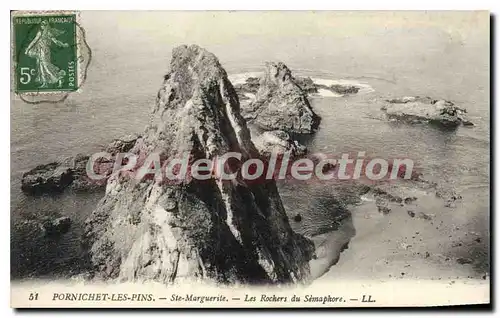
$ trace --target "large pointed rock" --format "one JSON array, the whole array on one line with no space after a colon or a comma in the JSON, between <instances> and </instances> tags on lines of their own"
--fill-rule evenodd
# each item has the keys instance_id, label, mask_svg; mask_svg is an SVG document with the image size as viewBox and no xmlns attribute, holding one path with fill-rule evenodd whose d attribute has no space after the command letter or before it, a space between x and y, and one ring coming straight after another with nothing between
<instances>
[{"instance_id":1,"label":"large pointed rock","mask_svg":"<svg viewBox=\"0 0 500 318\"><path fill-rule=\"evenodd\" d=\"M320 120L319 116L315 114L311 107L307 98L307 92L300 87L296 82L287 66L279 61L279 63L267 62L264 76L261 78L255 101L245 106L243 113L246 119L266 130L282 130L291 133L307 134L312 133L316 130L319 124Z\"/></svg>"},{"instance_id":2,"label":"large pointed rock","mask_svg":"<svg viewBox=\"0 0 500 318\"><path fill-rule=\"evenodd\" d=\"M174 185L152 180L136 182L125 174L109 178L104 197L87 221L84 238L89 250L89 256L96 276L106 279L135 280L154 280L167 283L188 279L201 279L219 282L272 283L307 282L310 278L309 262L313 253L313 243L292 231L274 181L249 184L242 180L236 182L224 181L214 178L205 181L190 179ZM259 155L252 142L245 121L240 114L238 99L225 71L213 54L197 46L179 46L174 49L169 71L160 89L151 114L151 123L131 151L141 156L156 151L166 158L189 153L193 159L210 158L233 151L242 153L244 158L253 158Z\"/></svg>"}]
</instances>

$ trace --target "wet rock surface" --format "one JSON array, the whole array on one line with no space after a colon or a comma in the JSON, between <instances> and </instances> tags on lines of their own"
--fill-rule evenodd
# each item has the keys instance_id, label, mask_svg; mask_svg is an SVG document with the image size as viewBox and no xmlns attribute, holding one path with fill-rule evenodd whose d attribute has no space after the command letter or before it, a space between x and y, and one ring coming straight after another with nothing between
<instances>
[{"instance_id":1,"label":"wet rock surface","mask_svg":"<svg viewBox=\"0 0 500 318\"><path fill-rule=\"evenodd\" d=\"M473 263L473 260L469 258L459 258L455 261L457 261L457 263L462 265L469 264Z\"/></svg>"},{"instance_id":2,"label":"wet rock surface","mask_svg":"<svg viewBox=\"0 0 500 318\"><path fill-rule=\"evenodd\" d=\"M310 95L318 94L320 91L320 89L326 90L338 95L344 96L356 94L360 91L360 87L354 85L344 84L333 84L329 85L319 84L315 83L312 78L308 77L293 76L293 80L300 88L305 94ZM255 96L257 93L261 84L261 79L256 77L248 77L245 81L245 83L234 85L235 89L240 100L247 101L251 99L249 96Z\"/></svg>"},{"instance_id":3,"label":"wet rock surface","mask_svg":"<svg viewBox=\"0 0 500 318\"><path fill-rule=\"evenodd\" d=\"M23 174L21 188L23 192L30 194L55 193L61 192L73 182L73 170L69 167L61 165L56 162L51 163L40 165L29 171Z\"/></svg>"},{"instance_id":4,"label":"wet rock surface","mask_svg":"<svg viewBox=\"0 0 500 318\"><path fill-rule=\"evenodd\" d=\"M418 206L419 198L413 195L409 195L410 191L418 190L426 195L430 195L440 199L444 207L453 208L462 200L462 196L454 189L446 188L434 182L431 182L422 177L417 180L400 180L395 184L387 183L383 182L371 185L365 184L353 185L354 192L361 196L367 196L372 198L378 211L383 214L389 214L394 207L407 207L407 214L413 218L415 217L427 220L431 220L433 215L414 210Z\"/></svg>"},{"instance_id":5,"label":"wet rock surface","mask_svg":"<svg viewBox=\"0 0 500 318\"><path fill-rule=\"evenodd\" d=\"M250 103L243 106L242 111L243 117L256 125L266 130L281 130L294 133L303 134L309 134L316 131L320 122L320 118L312 109L307 98L307 92L302 89L296 82L287 66L281 62L277 63L269 62L266 65L265 74L260 80L259 88L256 94L256 99Z\"/></svg>"},{"instance_id":6,"label":"wet rock surface","mask_svg":"<svg viewBox=\"0 0 500 318\"><path fill-rule=\"evenodd\" d=\"M250 77L245 80L245 83L241 84L237 84L233 86L240 100L250 99L244 94L251 94L255 95L257 92L259 88L260 84L260 78L256 77Z\"/></svg>"},{"instance_id":7,"label":"wet rock surface","mask_svg":"<svg viewBox=\"0 0 500 318\"><path fill-rule=\"evenodd\" d=\"M43 222L42 225L45 230L46 235L51 236L61 235L69 231L69 230L71 226L71 219L68 217L58 217L60 218L52 219L48 219Z\"/></svg>"},{"instance_id":8,"label":"wet rock surface","mask_svg":"<svg viewBox=\"0 0 500 318\"><path fill-rule=\"evenodd\" d=\"M15 224L16 230L23 231L29 233L31 237L38 238L56 238L61 236L69 231L71 227L72 221L70 217L64 216L60 216L56 217L52 216L44 216L39 219L30 219L24 220Z\"/></svg>"},{"instance_id":9,"label":"wet rock surface","mask_svg":"<svg viewBox=\"0 0 500 318\"><path fill-rule=\"evenodd\" d=\"M307 148L303 145L302 145L297 141L292 139L289 134L283 131L278 130L274 131L266 131L252 140L259 151L263 156L267 157L271 156L272 153L277 154L283 154L286 152L290 152L290 157L295 157L304 156L307 152Z\"/></svg>"},{"instance_id":10,"label":"wet rock surface","mask_svg":"<svg viewBox=\"0 0 500 318\"><path fill-rule=\"evenodd\" d=\"M433 99L429 97L422 97L416 96L414 97L406 97L386 100L388 101L381 109L389 120L403 121L409 123L427 123L449 128L454 128L460 125L470 126L474 124L467 119L465 109L458 107L451 101Z\"/></svg>"},{"instance_id":11,"label":"wet rock surface","mask_svg":"<svg viewBox=\"0 0 500 318\"><path fill-rule=\"evenodd\" d=\"M130 151L135 145L137 141L141 136L137 134L129 134L113 140L106 148L106 152L113 154L120 153L125 153Z\"/></svg>"},{"instance_id":12,"label":"wet rock surface","mask_svg":"<svg viewBox=\"0 0 500 318\"><path fill-rule=\"evenodd\" d=\"M298 86L305 92L308 94L313 94L318 93L318 89L319 85L315 84L311 78L309 77L295 77L295 81Z\"/></svg>"},{"instance_id":13,"label":"wet rock surface","mask_svg":"<svg viewBox=\"0 0 500 318\"><path fill-rule=\"evenodd\" d=\"M356 86L350 85L346 85L334 84L329 86L325 85L316 85L320 88L322 88L341 95L349 95L356 94L359 92L360 88Z\"/></svg>"},{"instance_id":14,"label":"wet rock surface","mask_svg":"<svg viewBox=\"0 0 500 318\"><path fill-rule=\"evenodd\" d=\"M63 192L65 189L70 188L76 191L96 191L103 190L105 186L105 180L98 181L90 179L87 173L86 168L90 158L89 155L79 154L73 157L66 158L60 161L40 165L22 175L21 189L25 193L31 195L54 194ZM105 151L112 155L112 159L98 158L94 165L94 169L95 173L110 173L114 163L113 156L119 153L125 153L130 151L140 137L139 135L131 134L120 138L114 139L109 145L105 147Z\"/></svg>"}]
</instances>

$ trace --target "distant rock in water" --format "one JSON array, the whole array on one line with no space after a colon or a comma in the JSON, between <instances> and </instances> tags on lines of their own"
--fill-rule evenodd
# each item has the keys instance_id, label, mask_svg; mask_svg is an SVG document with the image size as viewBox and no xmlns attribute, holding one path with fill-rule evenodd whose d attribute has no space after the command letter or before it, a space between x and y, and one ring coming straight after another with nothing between
<instances>
[{"instance_id":1,"label":"distant rock in water","mask_svg":"<svg viewBox=\"0 0 500 318\"><path fill-rule=\"evenodd\" d=\"M44 221L43 221L42 225L45 230L46 235L49 236L53 236L65 234L67 232L68 232L71 226L71 219L68 217L60 217L52 220L48 219Z\"/></svg>"},{"instance_id":2,"label":"distant rock in water","mask_svg":"<svg viewBox=\"0 0 500 318\"><path fill-rule=\"evenodd\" d=\"M63 192L67 188L71 188L77 191L87 191L104 189L106 182L97 182L88 178L86 168L90 155L77 154L76 156L67 158L63 160L40 165L22 175L21 188L24 193L32 195L49 194L54 194ZM105 147L105 151L113 155L128 152L133 147L140 136L136 134L131 134L113 140L109 145ZM106 171L110 173L114 163L112 159L99 158L95 163L94 169L97 174Z\"/></svg>"},{"instance_id":3,"label":"distant rock in water","mask_svg":"<svg viewBox=\"0 0 500 318\"><path fill-rule=\"evenodd\" d=\"M233 86L236 92L240 98L247 99L245 93L256 94L259 88L260 84L260 79L256 77L250 77L246 79L245 83L241 84L237 84Z\"/></svg>"},{"instance_id":4,"label":"distant rock in water","mask_svg":"<svg viewBox=\"0 0 500 318\"><path fill-rule=\"evenodd\" d=\"M334 84L330 85L318 84L313 81L310 77L294 77L296 84L300 86L302 90L309 94L315 94L319 93L319 90L322 89L330 91L333 93L341 95L351 95L356 94L360 91L360 87L354 85L344 84Z\"/></svg>"},{"instance_id":5,"label":"distant rock in water","mask_svg":"<svg viewBox=\"0 0 500 318\"><path fill-rule=\"evenodd\" d=\"M288 132L304 134L313 133L317 128L320 122L319 116L315 114L311 107L307 98L307 92L302 89L296 82L287 66L281 62L277 63L267 62L265 73L261 80L256 96L256 100L249 104L244 106L242 113L246 119L266 130L282 130Z\"/></svg>"},{"instance_id":6,"label":"distant rock in water","mask_svg":"<svg viewBox=\"0 0 500 318\"><path fill-rule=\"evenodd\" d=\"M314 95L320 93L320 89L329 91L335 94L344 96L356 94L360 91L361 87L355 85L345 84L335 84L327 85L315 83L312 78L308 77L293 76L293 80L306 95ZM245 104L252 101L253 98L257 93L261 84L261 79L254 77L248 77L244 83L234 85L234 87L240 100Z\"/></svg>"},{"instance_id":7,"label":"distant rock in water","mask_svg":"<svg viewBox=\"0 0 500 318\"><path fill-rule=\"evenodd\" d=\"M453 102L445 100L436 100L429 97L420 97L406 97L388 100L386 105L381 108L385 113L388 119L402 121L412 123L427 123L439 125L445 127L449 127L453 128L462 124L465 125L473 125L465 116L466 110L455 106Z\"/></svg>"},{"instance_id":8,"label":"distant rock in water","mask_svg":"<svg viewBox=\"0 0 500 318\"><path fill-rule=\"evenodd\" d=\"M297 141L292 139L289 134L283 131L278 130L276 131L267 131L253 139L254 144L262 155L266 157L270 156L273 152L276 154L282 154L286 152L290 152L290 156L295 157L302 156L307 153L307 148L303 145L302 145Z\"/></svg>"},{"instance_id":9,"label":"distant rock in water","mask_svg":"<svg viewBox=\"0 0 500 318\"><path fill-rule=\"evenodd\" d=\"M294 77L296 84L304 91L309 94L313 94L318 93L318 85L316 85L310 77Z\"/></svg>"},{"instance_id":10,"label":"distant rock in water","mask_svg":"<svg viewBox=\"0 0 500 318\"><path fill-rule=\"evenodd\" d=\"M73 171L70 167L62 166L56 162L52 162L52 163L40 165L29 171L23 174L22 178L21 187L22 191L28 194L59 193L61 192L73 182Z\"/></svg>"},{"instance_id":11,"label":"distant rock in water","mask_svg":"<svg viewBox=\"0 0 500 318\"><path fill-rule=\"evenodd\" d=\"M335 84L328 86L324 85L320 85L320 87L331 91L338 94L345 95L357 94L359 92L360 88L356 86L350 85L346 85Z\"/></svg>"},{"instance_id":12,"label":"distant rock in water","mask_svg":"<svg viewBox=\"0 0 500 318\"><path fill-rule=\"evenodd\" d=\"M248 184L242 180L235 182L225 182L215 178L207 180L183 180L174 185L152 180L137 182L120 174L109 179L104 197L86 222L84 241L89 250L89 256L96 277L107 279L117 278L121 281L154 280L165 284L186 280L205 280L222 283L305 283L311 280L309 262L313 258L314 246L311 241L292 231L274 181ZM131 150L139 155L158 152L167 158L189 153L193 160L216 157L231 151L242 153L244 159L259 157L258 152L251 140L249 131L241 114L236 93L218 59L211 53L197 46L178 46L173 50L170 69L160 89L151 116L151 121L141 141ZM292 127L302 130L312 125L304 117ZM282 78L274 79L281 86L293 85ZM296 95L302 108L306 105L301 95Z\"/></svg>"},{"instance_id":13,"label":"distant rock in water","mask_svg":"<svg viewBox=\"0 0 500 318\"><path fill-rule=\"evenodd\" d=\"M59 217L53 216L43 216L39 218L32 218L24 219L14 223L13 227L17 233L19 231L31 239L36 240L44 238L57 238L66 233L70 230L71 224L72 222L70 218L66 216Z\"/></svg>"}]
</instances>

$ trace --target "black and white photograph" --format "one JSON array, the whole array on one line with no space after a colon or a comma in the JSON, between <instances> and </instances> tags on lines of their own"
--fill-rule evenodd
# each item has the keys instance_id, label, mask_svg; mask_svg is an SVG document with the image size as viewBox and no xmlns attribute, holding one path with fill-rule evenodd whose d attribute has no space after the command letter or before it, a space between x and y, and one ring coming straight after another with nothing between
<instances>
[{"instance_id":1,"label":"black and white photograph","mask_svg":"<svg viewBox=\"0 0 500 318\"><path fill-rule=\"evenodd\" d=\"M490 148L490 30L492 17L488 11L11 11L10 172L10 259L11 307L80 308L132 307L153 308L417 307L490 304Z\"/></svg>"}]
</instances>

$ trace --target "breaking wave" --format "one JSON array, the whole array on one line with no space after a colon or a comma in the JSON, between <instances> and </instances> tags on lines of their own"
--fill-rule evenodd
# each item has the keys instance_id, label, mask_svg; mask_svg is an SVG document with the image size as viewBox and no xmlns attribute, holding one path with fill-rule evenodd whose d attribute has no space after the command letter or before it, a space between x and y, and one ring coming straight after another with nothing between
<instances>
[{"instance_id":1,"label":"breaking wave","mask_svg":"<svg viewBox=\"0 0 500 318\"><path fill-rule=\"evenodd\" d=\"M340 79L333 79L310 76L315 84L329 86L333 85L350 86L354 86L360 88L356 95L367 94L375 91L372 86L366 83L354 80ZM227 75L229 79L233 85L244 84L247 78L254 77L259 77L263 75L263 72L252 72L247 72ZM345 95L343 95L324 88L319 88L318 93L314 94L315 96L326 97L341 97ZM247 97L251 98L253 97L248 96ZM298 76L303 76L299 74Z\"/></svg>"}]
</instances>

